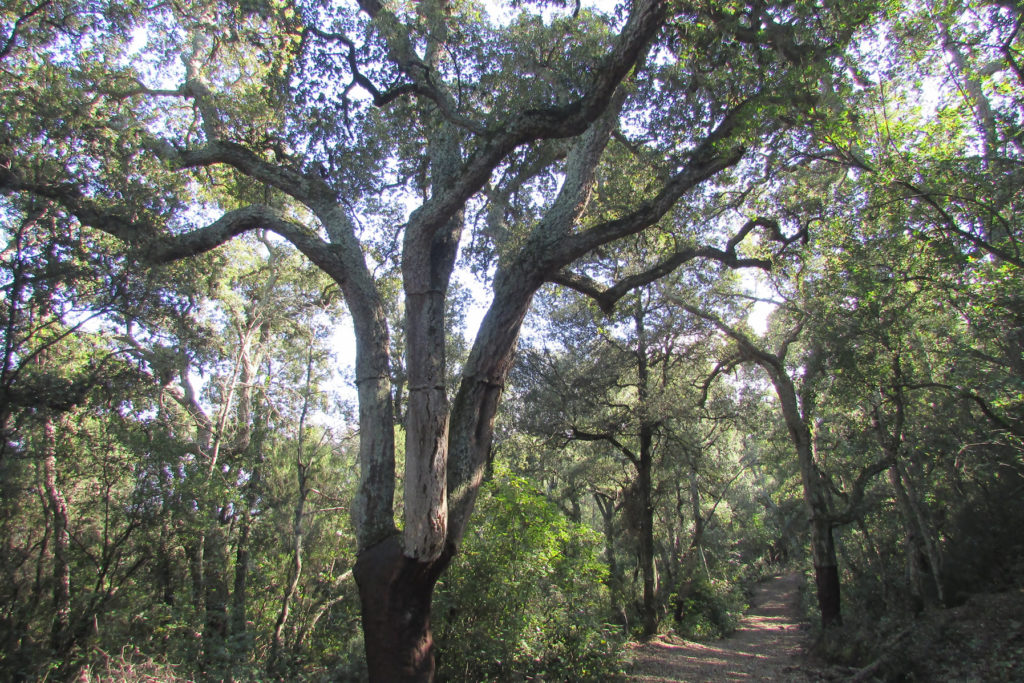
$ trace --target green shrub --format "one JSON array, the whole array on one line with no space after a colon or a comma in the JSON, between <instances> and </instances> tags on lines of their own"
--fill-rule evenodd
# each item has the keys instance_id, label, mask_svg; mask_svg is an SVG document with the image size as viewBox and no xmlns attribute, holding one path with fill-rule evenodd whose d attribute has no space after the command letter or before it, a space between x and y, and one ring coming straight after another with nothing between
<instances>
[{"instance_id":1,"label":"green shrub","mask_svg":"<svg viewBox=\"0 0 1024 683\"><path fill-rule=\"evenodd\" d=\"M709 580L705 577L701 576L691 580L678 594L672 597L675 610L676 632L686 638L699 639L714 639L726 637L735 631L746 604L745 597L742 586L721 580Z\"/></svg>"},{"instance_id":2,"label":"green shrub","mask_svg":"<svg viewBox=\"0 0 1024 683\"><path fill-rule=\"evenodd\" d=\"M482 489L474 519L476 524L450 568L439 584L434 601L435 631L439 653L439 677L443 680L513 680L539 676L547 680L601 680L615 673L620 665L620 638L602 621L609 601L604 583L607 571L600 558L601 538L588 527L572 523L526 479L501 471Z\"/></svg>"}]
</instances>

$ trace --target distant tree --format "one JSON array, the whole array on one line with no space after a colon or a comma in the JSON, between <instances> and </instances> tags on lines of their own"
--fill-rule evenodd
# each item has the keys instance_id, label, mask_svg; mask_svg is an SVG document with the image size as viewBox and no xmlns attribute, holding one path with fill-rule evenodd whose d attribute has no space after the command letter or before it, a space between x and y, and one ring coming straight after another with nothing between
<instances>
[{"instance_id":1,"label":"distant tree","mask_svg":"<svg viewBox=\"0 0 1024 683\"><path fill-rule=\"evenodd\" d=\"M817 448L813 426L818 408L818 379L823 367L822 350L813 339L794 370L788 357L791 349L798 340L804 324L799 316L777 343L775 351L769 350L766 340L759 339L752 331L725 322L717 315L680 300L680 305L692 315L708 321L735 344L735 359L729 359L719 365L723 368L737 361L755 364L767 374L775 391L781 413L797 456L805 506L809 517L811 551L822 625L826 627L841 624L840 577L833 533L835 525L849 522L859 511L864 495L865 488L872 478L893 465L892 454L887 452L880 458L862 468L849 490L843 494L847 503L841 511L834 508L832 488L817 457Z\"/></svg>"}]
</instances>

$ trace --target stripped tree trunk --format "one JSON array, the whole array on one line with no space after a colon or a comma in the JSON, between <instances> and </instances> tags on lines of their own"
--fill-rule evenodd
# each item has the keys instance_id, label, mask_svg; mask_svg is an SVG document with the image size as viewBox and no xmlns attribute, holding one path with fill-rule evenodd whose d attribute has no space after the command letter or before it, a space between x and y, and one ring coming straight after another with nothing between
<instances>
[{"instance_id":1,"label":"stripped tree trunk","mask_svg":"<svg viewBox=\"0 0 1024 683\"><path fill-rule=\"evenodd\" d=\"M396 535L360 553L354 572L360 591L363 628L368 669L371 681L393 681L428 682L433 680L435 671L435 653L430 621L432 593L437 580L451 559L451 553L444 553L434 561L420 562L405 555Z\"/></svg>"}]
</instances>

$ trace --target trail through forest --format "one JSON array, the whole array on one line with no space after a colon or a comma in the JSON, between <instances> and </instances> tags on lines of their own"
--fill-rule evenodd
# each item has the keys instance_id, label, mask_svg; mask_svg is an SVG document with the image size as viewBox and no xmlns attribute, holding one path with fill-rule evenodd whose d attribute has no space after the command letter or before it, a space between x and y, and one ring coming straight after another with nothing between
<instances>
[{"instance_id":1,"label":"trail through forest","mask_svg":"<svg viewBox=\"0 0 1024 683\"><path fill-rule=\"evenodd\" d=\"M802 655L806 640L806 633L801 622L797 605L801 577L796 573L772 578L756 587L751 607L742 619L739 627L733 635L723 640L705 643L665 638L653 640L637 648L630 674L625 677L626 681L654 683L673 681L805 681L818 680L811 671L805 669Z\"/></svg>"}]
</instances>

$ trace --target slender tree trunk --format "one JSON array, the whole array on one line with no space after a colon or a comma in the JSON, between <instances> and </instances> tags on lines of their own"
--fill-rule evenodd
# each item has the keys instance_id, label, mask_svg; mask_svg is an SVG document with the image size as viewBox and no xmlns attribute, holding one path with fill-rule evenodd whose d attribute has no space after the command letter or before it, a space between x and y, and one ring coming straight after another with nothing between
<instances>
[{"instance_id":1,"label":"slender tree trunk","mask_svg":"<svg viewBox=\"0 0 1024 683\"><path fill-rule=\"evenodd\" d=\"M809 520L812 554L822 625L826 627L841 624L840 580L832 530L833 520L829 504L828 489L815 462L812 436L809 423L813 410L814 395L811 389L811 378L819 369L818 356L819 350L815 349L807 359L803 382L804 392L798 397L797 391L785 365L786 346L776 355L760 349L744 334L733 329L717 318L683 303L687 311L713 323L737 342L742 357L761 366L769 376L779 400L781 410L797 454L805 505Z\"/></svg>"},{"instance_id":2,"label":"slender tree trunk","mask_svg":"<svg viewBox=\"0 0 1024 683\"><path fill-rule=\"evenodd\" d=\"M646 638L657 633L658 619L654 557L654 517L652 472L653 466L654 428L650 421L650 388L648 344L642 305L638 304L633 316L637 335L636 359L637 365L638 412L640 420L639 441L639 453L636 464L638 477L637 490L639 495L640 529L639 557L643 581L643 593L641 614L643 634Z\"/></svg>"},{"instance_id":3,"label":"slender tree trunk","mask_svg":"<svg viewBox=\"0 0 1024 683\"><path fill-rule=\"evenodd\" d=\"M159 555L156 559L157 565L156 570L159 598L164 604L173 608L175 604L173 556L170 543L168 542L170 534L166 524L162 524L158 549Z\"/></svg>"},{"instance_id":4,"label":"slender tree trunk","mask_svg":"<svg viewBox=\"0 0 1024 683\"><path fill-rule=\"evenodd\" d=\"M244 655L248 660L250 645L250 636L247 630L247 611L248 603L247 598L249 551L249 544L251 525L251 511L247 509L241 513L235 560L234 578L229 617L229 627L232 643L236 645L232 648L237 655Z\"/></svg>"},{"instance_id":5,"label":"slender tree trunk","mask_svg":"<svg viewBox=\"0 0 1024 683\"><path fill-rule=\"evenodd\" d=\"M303 563L305 502L308 495L308 490L306 482L306 465L302 462L301 450L296 462L296 471L298 482L298 494L293 512L292 533L292 563L289 573L289 579L281 600L281 605L276 622L272 638L271 650L268 661L268 669L274 671L278 665L283 640L282 635L290 614L291 602L297 592L302 573Z\"/></svg>"},{"instance_id":6,"label":"slender tree trunk","mask_svg":"<svg viewBox=\"0 0 1024 683\"><path fill-rule=\"evenodd\" d=\"M227 581L227 569L228 559L226 534L218 514L204 534L203 555L203 581L205 610L203 636L203 668L207 676L216 679L222 679L226 677L231 667L231 659L228 651L229 625L228 611L229 591Z\"/></svg>"},{"instance_id":7,"label":"slender tree trunk","mask_svg":"<svg viewBox=\"0 0 1024 683\"><path fill-rule=\"evenodd\" d=\"M52 575L52 556L51 541L53 534L53 522L43 467L43 459L38 459L35 467L38 480L41 484L38 488L38 495L44 520L41 538L37 544L37 550L32 587L28 595L22 597L19 591L17 606L9 620L6 628L7 642L4 652L8 656L7 670L12 671L20 663L28 669L37 650L37 646L30 625L41 607L47 604L47 590L51 589L48 574ZM48 607L42 608L48 611Z\"/></svg>"},{"instance_id":8,"label":"slender tree trunk","mask_svg":"<svg viewBox=\"0 0 1024 683\"><path fill-rule=\"evenodd\" d=\"M702 514L696 467L691 464L688 484L691 512L693 519L693 530L691 540L685 556L684 572L685 580L691 585L700 570L701 561L703 557L703 539L706 527L706 520ZM676 617L677 621L682 619L682 599L677 603Z\"/></svg>"},{"instance_id":9,"label":"slender tree trunk","mask_svg":"<svg viewBox=\"0 0 1024 683\"><path fill-rule=\"evenodd\" d=\"M897 460L895 467L905 488L907 496L907 503L918 530L921 547L927 558L936 598L940 604L945 604L945 598L942 577L942 558L938 547L937 536L934 531L930 516L925 504L918 493L917 486L907 467Z\"/></svg>"},{"instance_id":10,"label":"slender tree trunk","mask_svg":"<svg viewBox=\"0 0 1024 683\"><path fill-rule=\"evenodd\" d=\"M890 592L889 583L886 576L887 572L886 562L878 548L867 525L862 518L856 519L856 524L864 539L864 544L870 552L873 560L877 568L872 573L878 581L878 583L883 603L888 606L890 602Z\"/></svg>"},{"instance_id":11,"label":"slender tree trunk","mask_svg":"<svg viewBox=\"0 0 1024 683\"><path fill-rule=\"evenodd\" d=\"M611 497L599 492L594 492L594 498L602 518L602 526L605 542L605 557L609 572L608 581L610 609L613 614L620 614L622 611L619 599L621 593L623 578L617 560L614 547L615 540L613 523L616 507Z\"/></svg>"},{"instance_id":12,"label":"slender tree trunk","mask_svg":"<svg viewBox=\"0 0 1024 683\"><path fill-rule=\"evenodd\" d=\"M813 457L812 436L805 417L800 410L794 385L781 369L769 363L764 366L772 378L791 437L797 452L806 509L810 520L810 540L817 592L822 626L827 627L841 624L840 582L827 489Z\"/></svg>"},{"instance_id":13,"label":"slender tree trunk","mask_svg":"<svg viewBox=\"0 0 1024 683\"><path fill-rule=\"evenodd\" d=\"M203 552L205 535L200 530L193 542L187 542L184 546L184 550L188 558L191 589L191 602L196 611L196 617L201 619L205 612L205 591L204 564Z\"/></svg>"},{"instance_id":14,"label":"slender tree trunk","mask_svg":"<svg viewBox=\"0 0 1024 683\"><path fill-rule=\"evenodd\" d=\"M923 570L921 563L921 540L910 502L895 464L889 468L888 477L896 498L897 503L904 526L904 532L907 580L910 588L912 607L915 611L919 611L924 607L925 599L922 576Z\"/></svg>"},{"instance_id":15,"label":"slender tree trunk","mask_svg":"<svg viewBox=\"0 0 1024 683\"><path fill-rule=\"evenodd\" d=\"M706 523L701 510L701 504L696 465L691 463L689 474L689 491L691 507L691 513L693 517L693 534L690 546L690 550L697 550L698 554L702 549Z\"/></svg>"},{"instance_id":16,"label":"slender tree trunk","mask_svg":"<svg viewBox=\"0 0 1024 683\"><path fill-rule=\"evenodd\" d=\"M69 535L67 502L57 480L56 442L54 423L48 414L43 421L43 463L44 483L53 529L53 620L51 630L51 646L60 658L65 655L70 647L70 626L71 604L69 552L70 539Z\"/></svg>"},{"instance_id":17,"label":"slender tree trunk","mask_svg":"<svg viewBox=\"0 0 1024 683\"><path fill-rule=\"evenodd\" d=\"M643 584L642 609L642 620L643 636L648 637L654 635L658 627L658 619L656 598L654 554L653 505L651 498L652 488L652 462L649 443L645 449L644 442L652 439L649 430L643 429L641 437L641 451L638 472L637 492L639 497L638 506L640 514L640 530L639 555Z\"/></svg>"},{"instance_id":18,"label":"slender tree trunk","mask_svg":"<svg viewBox=\"0 0 1024 683\"><path fill-rule=\"evenodd\" d=\"M274 671L278 668L284 628L288 621L292 600L296 593L302 576L305 533L305 505L309 492L307 471L310 464L305 455L306 423L312 395L313 359L312 347L307 357L307 361L303 403L299 418L295 462L297 493L293 510L292 531L292 562L289 574L289 579L282 597L280 609L272 637L271 651L268 660L268 671Z\"/></svg>"}]
</instances>

